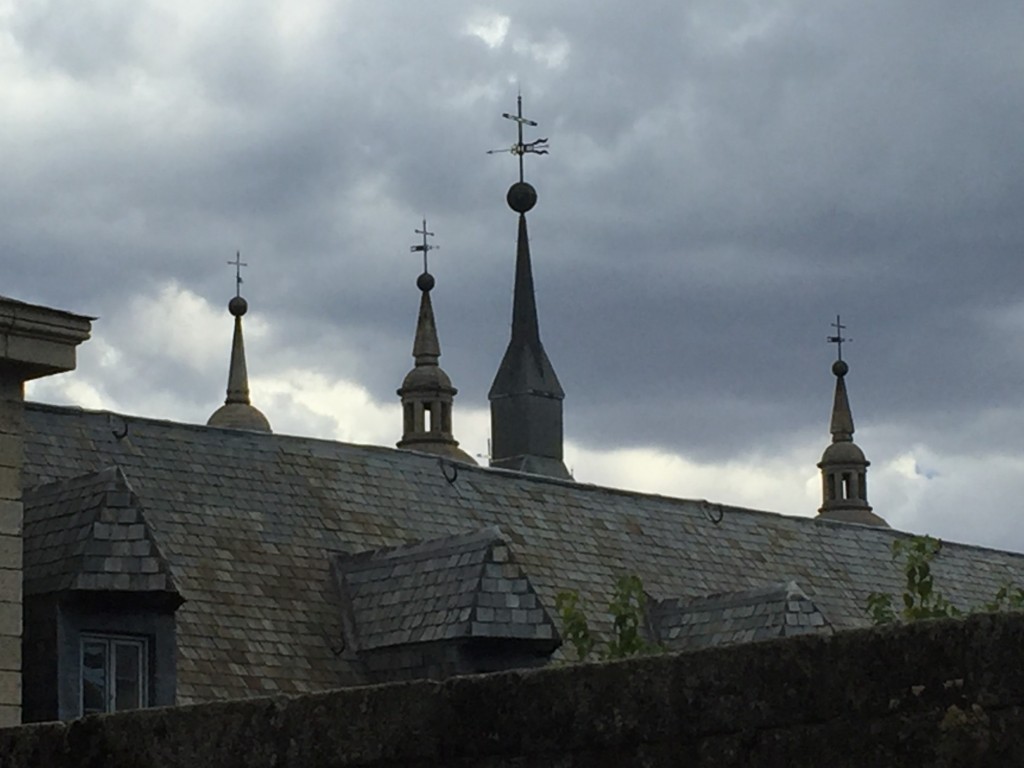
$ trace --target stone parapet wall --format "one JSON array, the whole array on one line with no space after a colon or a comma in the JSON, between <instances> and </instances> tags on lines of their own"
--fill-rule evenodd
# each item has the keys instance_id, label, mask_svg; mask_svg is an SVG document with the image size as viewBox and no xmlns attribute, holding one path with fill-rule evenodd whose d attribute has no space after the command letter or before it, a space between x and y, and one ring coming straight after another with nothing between
<instances>
[{"instance_id":1,"label":"stone parapet wall","mask_svg":"<svg viewBox=\"0 0 1024 768\"><path fill-rule=\"evenodd\" d=\"M476 768L667 766L807 766L1019 766L1024 758L1024 614L984 616L822 636L808 636L680 655L667 655L609 663L349 689L288 699L257 699L93 717L67 724L53 723L0 730L0 763L5 768L102 766L106 768L219 766L226 768L358 766Z\"/></svg>"}]
</instances>

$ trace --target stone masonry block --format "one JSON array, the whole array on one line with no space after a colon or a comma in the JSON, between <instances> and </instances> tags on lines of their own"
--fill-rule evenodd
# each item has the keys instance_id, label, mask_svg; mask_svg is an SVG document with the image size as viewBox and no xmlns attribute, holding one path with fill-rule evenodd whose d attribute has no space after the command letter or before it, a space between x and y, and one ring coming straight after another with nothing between
<instances>
[{"instance_id":1,"label":"stone masonry block","mask_svg":"<svg viewBox=\"0 0 1024 768\"><path fill-rule=\"evenodd\" d=\"M20 475L20 469L0 466L0 500L20 500L21 496Z\"/></svg>"},{"instance_id":2,"label":"stone masonry block","mask_svg":"<svg viewBox=\"0 0 1024 768\"><path fill-rule=\"evenodd\" d=\"M5 535L9 535L20 536L22 530L23 516L23 507L21 502L12 500L0 500L0 536Z\"/></svg>"},{"instance_id":3,"label":"stone masonry block","mask_svg":"<svg viewBox=\"0 0 1024 768\"><path fill-rule=\"evenodd\" d=\"M20 671L0 670L0 704L13 704L20 703L21 699L21 676Z\"/></svg>"},{"instance_id":4,"label":"stone masonry block","mask_svg":"<svg viewBox=\"0 0 1024 768\"><path fill-rule=\"evenodd\" d=\"M0 434L0 466L12 468L20 471L22 465L23 457L22 440L20 436L15 434Z\"/></svg>"},{"instance_id":5,"label":"stone masonry block","mask_svg":"<svg viewBox=\"0 0 1024 768\"><path fill-rule=\"evenodd\" d=\"M23 384L19 379L4 375L0 371L0 433L21 435L23 431L23 411L24 389Z\"/></svg>"},{"instance_id":6,"label":"stone masonry block","mask_svg":"<svg viewBox=\"0 0 1024 768\"><path fill-rule=\"evenodd\" d=\"M11 568L6 568L0 567L0 599L4 599L16 602L20 600L22 585L22 571Z\"/></svg>"},{"instance_id":7,"label":"stone masonry block","mask_svg":"<svg viewBox=\"0 0 1024 768\"><path fill-rule=\"evenodd\" d=\"M4 670L9 671L21 671L21 642L19 638L12 636L0 636L0 671Z\"/></svg>"},{"instance_id":8,"label":"stone masonry block","mask_svg":"<svg viewBox=\"0 0 1024 768\"><path fill-rule=\"evenodd\" d=\"M10 705L0 704L0 728L16 726L21 723L21 708L17 705Z\"/></svg>"},{"instance_id":9,"label":"stone masonry block","mask_svg":"<svg viewBox=\"0 0 1024 768\"><path fill-rule=\"evenodd\" d=\"M20 602L14 602L4 601L0 603L0 636L16 637L20 638L22 633L22 607Z\"/></svg>"},{"instance_id":10,"label":"stone masonry block","mask_svg":"<svg viewBox=\"0 0 1024 768\"><path fill-rule=\"evenodd\" d=\"M7 534L8 535L0 535L0 569L12 569L20 571L22 567L22 544L20 536Z\"/></svg>"}]
</instances>

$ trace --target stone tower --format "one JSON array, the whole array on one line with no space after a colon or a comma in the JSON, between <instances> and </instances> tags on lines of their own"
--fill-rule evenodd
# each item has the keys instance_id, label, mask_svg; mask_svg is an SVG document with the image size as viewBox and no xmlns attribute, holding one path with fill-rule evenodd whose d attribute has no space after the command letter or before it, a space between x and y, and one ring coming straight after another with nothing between
<instances>
[{"instance_id":1,"label":"stone tower","mask_svg":"<svg viewBox=\"0 0 1024 768\"><path fill-rule=\"evenodd\" d=\"M413 350L415 366L406 376L397 392L401 399L403 412L403 437L397 444L399 448L434 453L467 463L475 464L474 459L458 447L458 441L453 438L452 415L453 399L457 392L448 376L439 364L440 348L430 293L435 284L435 278L428 272L426 254L433 246L427 245L426 220L422 231L417 230L423 237L423 245L411 247L413 251L424 251L424 270L415 283L421 292L421 297Z\"/></svg>"},{"instance_id":2,"label":"stone tower","mask_svg":"<svg viewBox=\"0 0 1024 768\"><path fill-rule=\"evenodd\" d=\"M269 423L265 415L251 404L250 399L241 318L247 313L247 302L240 294L241 277L236 274L236 279L239 290L229 303L228 307L230 314L234 316L234 329L228 376L227 395L225 403L212 414L207 422L208 426L266 432L272 431ZM238 267L243 266L237 259L233 263Z\"/></svg>"},{"instance_id":3,"label":"stone tower","mask_svg":"<svg viewBox=\"0 0 1024 768\"><path fill-rule=\"evenodd\" d=\"M518 230L511 338L489 392L492 437L491 466L561 478L570 478L563 461L563 390L541 342L534 289L526 214L537 202L537 193L533 186L523 180L523 156L528 153L546 154L544 138L524 145L522 138L523 125L537 125L522 118L521 96L518 115L503 115L518 123L518 142L510 150L519 157L520 180L512 185L507 194L508 205L518 214Z\"/></svg>"},{"instance_id":4,"label":"stone tower","mask_svg":"<svg viewBox=\"0 0 1024 768\"><path fill-rule=\"evenodd\" d=\"M823 484L823 503L818 511L820 517L832 520L888 527L887 523L873 512L868 502L866 480L869 463L863 452L853 441L854 425L845 382L849 367L841 357L841 335L828 339L839 345L839 358L833 363L832 371L836 378L835 394L830 427L832 442L825 450L817 466L821 469ZM838 316L836 325L840 333L842 329Z\"/></svg>"}]
</instances>

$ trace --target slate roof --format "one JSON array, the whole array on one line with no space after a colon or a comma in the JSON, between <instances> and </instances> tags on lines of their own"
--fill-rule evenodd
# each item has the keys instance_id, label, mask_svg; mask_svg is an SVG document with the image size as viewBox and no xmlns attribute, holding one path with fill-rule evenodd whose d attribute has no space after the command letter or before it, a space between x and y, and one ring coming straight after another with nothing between
<instances>
[{"instance_id":1,"label":"slate roof","mask_svg":"<svg viewBox=\"0 0 1024 768\"><path fill-rule=\"evenodd\" d=\"M539 641L552 650L559 644L558 633L528 579L514 559L499 530L492 526L472 533L350 555L331 556L346 610L351 612L354 626L346 632L357 651L449 639L506 638Z\"/></svg>"},{"instance_id":2,"label":"slate roof","mask_svg":"<svg viewBox=\"0 0 1024 768\"><path fill-rule=\"evenodd\" d=\"M354 553L461 534L497 525L543 604L551 610L557 591L577 589L597 631L608 633L611 619L605 612L618 574L637 573L652 599L693 598L796 581L836 629L867 625L865 602L870 591L900 592L903 577L891 558L891 541L904 534L891 530L768 513L459 465L428 455L314 439L212 428L29 403L25 410L25 487L119 466L141 500L150 529L186 602L177 611L179 704L265 693L315 691L361 681L357 670L343 655L337 595L330 575L330 552ZM1024 585L1024 555L946 543L933 568L936 583L953 602L965 608L987 602L1007 580Z\"/></svg>"},{"instance_id":3,"label":"slate roof","mask_svg":"<svg viewBox=\"0 0 1024 768\"><path fill-rule=\"evenodd\" d=\"M808 633L831 633L833 628L824 615L794 581L760 588L706 596L687 601L675 598L659 601L650 607L649 616L655 638L670 650L692 650L705 647L751 642Z\"/></svg>"},{"instance_id":4,"label":"slate roof","mask_svg":"<svg viewBox=\"0 0 1024 768\"><path fill-rule=\"evenodd\" d=\"M177 594L167 563L161 556L148 528L139 500L118 468L112 467L75 478L36 487L25 492L24 539L24 593L28 595L75 590L100 590L122 592L160 592Z\"/></svg>"}]
</instances>

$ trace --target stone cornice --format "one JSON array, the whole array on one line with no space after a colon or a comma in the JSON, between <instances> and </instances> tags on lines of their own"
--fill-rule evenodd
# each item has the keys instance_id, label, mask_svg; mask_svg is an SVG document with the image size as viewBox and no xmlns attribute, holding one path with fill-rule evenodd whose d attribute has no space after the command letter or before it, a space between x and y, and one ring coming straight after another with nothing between
<instances>
[{"instance_id":1,"label":"stone cornice","mask_svg":"<svg viewBox=\"0 0 1024 768\"><path fill-rule=\"evenodd\" d=\"M63 311L0 297L0 369L8 373L13 373L26 380L73 370L76 363L75 348L90 337L92 318Z\"/></svg>"}]
</instances>

